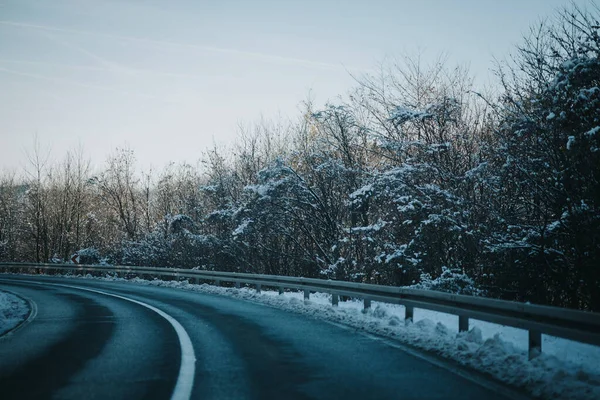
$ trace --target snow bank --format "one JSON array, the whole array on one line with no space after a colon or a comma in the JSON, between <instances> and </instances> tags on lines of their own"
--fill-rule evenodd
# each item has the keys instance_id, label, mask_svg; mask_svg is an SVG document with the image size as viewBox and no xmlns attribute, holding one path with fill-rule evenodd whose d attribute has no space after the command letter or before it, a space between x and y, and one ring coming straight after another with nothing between
<instances>
[{"instance_id":1,"label":"snow bank","mask_svg":"<svg viewBox=\"0 0 600 400\"><path fill-rule=\"evenodd\" d=\"M29 313L29 307L26 301L16 295L0 290L0 336L13 329L26 319Z\"/></svg>"},{"instance_id":2,"label":"snow bank","mask_svg":"<svg viewBox=\"0 0 600 400\"><path fill-rule=\"evenodd\" d=\"M135 278L130 281L145 285L169 287L232 297L252 301L354 327L364 331L393 339L452 360L460 364L487 374L501 381L525 390L536 397L574 399L600 399L600 348L550 336L543 335L542 354L532 361L528 361L527 342L527 331L476 320L470 320L470 331L458 334L458 316L415 308L413 322L404 322L404 306L374 302L367 312L363 312L363 303L359 300L340 302L336 308L331 305L331 296L323 293L311 294L310 300L304 301L302 292L289 291L281 295L276 291L263 291L259 294L252 288L234 289L203 284L197 285L176 281L146 280ZM108 277L99 279L118 281L125 279Z\"/></svg>"}]
</instances>

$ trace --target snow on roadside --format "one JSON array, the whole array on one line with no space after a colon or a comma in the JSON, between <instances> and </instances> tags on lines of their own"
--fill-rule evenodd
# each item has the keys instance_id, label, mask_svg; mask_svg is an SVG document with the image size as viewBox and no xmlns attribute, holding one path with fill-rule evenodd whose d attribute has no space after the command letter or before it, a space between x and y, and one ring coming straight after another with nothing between
<instances>
[{"instance_id":1,"label":"snow on roadside","mask_svg":"<svg viewBox=\"0 0 600 400\"><path fill-rule=\"evenodd\" d=\"M13 329L23 321L26 319L29 313L29 307L26 301L16 295L0 290L0 336Z\"/></svg>"},{"instance_id":2,"label":"snow on roadside","mask_svg":"<svg viewBox=\"0 0 600 400\"><path fill-rule=\"evenodd\" d=\"M312 293L309 301L304 301L302 292L290 291L280 295L275 291L262 290L261 294L250 288L234 289L203 284L198 285L175 281L149 280L134 278L128 281L146 285L168 287L220 295L248 300L358 328L367 332L395 339L401 342L436 354L492 376L515 387L522 388L536 397L544 398L587 399L600 399L600 347L588 345L559 338L544 335L541 355L531 361L528 360L527 343L527 331L471 319L469 332L458 333L458 316L420 309L414 309L414 322L404 323L404 306L374 302L370 310L363 312L363 302L358 300L340 302L336 308L331 305L331 296L323 293ZM108 277L99 279L115 281L127 281L121 278ZM89 274L84 278L93 278Z\"/></svg>"}]
</instances>

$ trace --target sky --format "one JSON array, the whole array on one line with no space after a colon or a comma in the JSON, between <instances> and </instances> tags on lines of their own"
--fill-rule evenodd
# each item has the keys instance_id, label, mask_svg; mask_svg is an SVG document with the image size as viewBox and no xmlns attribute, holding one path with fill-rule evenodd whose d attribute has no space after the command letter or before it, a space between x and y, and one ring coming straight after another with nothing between
<instances>
[{"instance_id":1,"label":"sky","mask_svg":"<svg viewBox=\"0 0 600 400\"><path fill-rule=\"evenodd\" d=\"M248 125L261 119L292 118L299 116L301 103L310 97L318 105L334 100L356 85L354 77L368 73L386 58L419 53L432 59L445 53L450 64L467 64L480 85L492 79L493 58L506 58L532 23L553 15L556 9L570 3L564 0L345 0L255 0L251 1L215 0L0 0L0 169L17 171L26 165L25 157L36 142L57 161L69 150L81 148L95 167L102 167L106 157L117 148L132 148L142 169L160 169L171 161L195 163L209 146L234 143L239 124ZM589 4L583 0L575 4Z\"/></svg>"}]
</instances>

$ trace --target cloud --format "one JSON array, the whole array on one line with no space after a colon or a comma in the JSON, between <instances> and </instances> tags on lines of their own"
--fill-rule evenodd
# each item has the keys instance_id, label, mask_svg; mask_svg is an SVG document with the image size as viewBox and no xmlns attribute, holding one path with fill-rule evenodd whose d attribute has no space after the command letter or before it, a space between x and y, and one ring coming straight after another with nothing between
<instances>
[{"instance_id":1,"label":"cloud","mask_svg":"<svg viewBox=\"0 0 600 400\"><path fill-rule=\"evenodd\" d=\"M68 79L47 76L39 74L29 73L13 70L8 68L0 67L0 72L2 72L14 75L47 81L55 83L72 85L85 88L117 93L123 95L159 101L172 104L179 104L177 101L138 92L134 92L117 89L108 86L104 86L85 83Z\"/></svg>"},{"instance_id":2,"label":"cloud","mask_svg":"<svg viewBox=\"0 0 600 400\"><path fill-rule=\"evenodd\" d=\"M153 45L165 48L179 48L191 50L204 51L232 55L259 60L264 62L299 65L311 68L346 71L353 72L369 72L361 68L337 64L283 56L241 50L229 48L190 44L136 37L110 34L86 31L56 27L52 26L26 23L15 21L0 20L0 25L10 26L33 29L99 37Z\"/></svg>"},{"instance_id":3,"label":"cloud","mask_svg":"<svg viewBox=\"0 0 600 400\"><path fill-rule=\"evenodd\" d=\"M4 59L0 58L0 64L14 64L38 66L79 70L96 71L100 72L105 71L113 72L115 71L102 66L92 65L83 65L73 64L57 63L42 61L37 61L14 59ZM169 77L175 78L196 79L214 78L221 77L231 78L231 75L223 74L218 75L214 74L206 75L200 75L181 73L168 72L136 68L126 67L128 72L134 73L138 75L143 75Z\"/></svg>"},{"instance_id":4,"label":"cloud","mask_svg":"<svg viewBox=\"0 0 600 400\"><path fill-rule=\"evenodd\" d=\"M101 65L107 70L113 72L118 72L133 73L129 68L123 66L119 64L108 60L90 51L65 40L62 40L52 35L46 31L42 31L42 34L47 38L53 42L57 43L62 46L76 51L94 60Z\"/></svg>"}]
</instances>

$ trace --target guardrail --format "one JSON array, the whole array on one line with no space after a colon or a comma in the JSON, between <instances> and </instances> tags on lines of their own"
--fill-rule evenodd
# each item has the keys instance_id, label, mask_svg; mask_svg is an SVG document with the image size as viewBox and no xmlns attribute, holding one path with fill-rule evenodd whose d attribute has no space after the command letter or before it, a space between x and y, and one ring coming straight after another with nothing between
<instances>
[{"instance_id":1,"label":"guardrail","mask_svg":"<svg viewBox=\"0 0 600 400\"><path fill-rule=\"evenodd\" d=\"M337 305L341 296L363 299L365 309L371 308L371 301L399 304L405 306L405 319L413 319L414 308L418 308L458 315L459 331L468 331L470 318L523 329L529 332L529 358L531 359L541 352L542 334L555 336L595 345L600 345L600 313L596 313L552 307L446 293L433 291L359 283L308 278L242 273L167 268L66 264L46 264L0 263L0 272L27 273L41 273L47 271L91 273L108 272L119 274L155 277L171 277L177 279L188 279L195 283L202 281L211 281L218 286L223 282L231 282L238 288L243 284L254 285L259 293L262 286L278 288L280 293L285 289L295 289L304 291L304 298L309 299L310 291L332 294L332 305Z\"/></svg>"}]
</instances>

